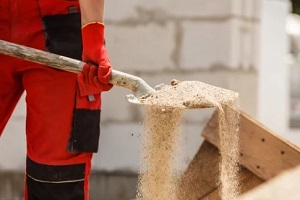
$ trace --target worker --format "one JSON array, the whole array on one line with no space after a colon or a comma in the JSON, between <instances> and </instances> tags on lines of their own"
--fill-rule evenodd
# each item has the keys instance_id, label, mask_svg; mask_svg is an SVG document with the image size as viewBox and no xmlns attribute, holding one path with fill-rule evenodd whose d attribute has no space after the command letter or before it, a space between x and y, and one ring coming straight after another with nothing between
<instances>
[{"instance_id":1,"label":"worker","mask_svg":"<svg viewBox=\"0 0 300 200\"><path fill-rule=\"evenodd\" d=\"M101 93L110 90L113 86L109 83L111 76L112 70L109 58L104 45L104 0L0 0L0 39L38 49L82 60L86 62L82 73L78 74L62 71L38 64L0 54L0 136L21 96L26 90L26 103L27 107L26 122L26 144L27 148L26 169L24 200L88 200L89 177L91 169L91 160L93 155L98 149L100 115L101 109Z\"/></svg>"}]
</instances>

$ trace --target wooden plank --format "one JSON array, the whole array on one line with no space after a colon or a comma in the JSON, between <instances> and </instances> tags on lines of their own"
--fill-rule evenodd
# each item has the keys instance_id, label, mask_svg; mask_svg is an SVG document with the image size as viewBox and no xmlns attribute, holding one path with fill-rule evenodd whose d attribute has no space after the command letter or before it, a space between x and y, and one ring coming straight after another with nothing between
<instances>
[{"instance_id":1,"label":"wooden plank","mask_svg":"<svg viewBox=\"0 0 300 200\"><path fill-rule=\"evenodd\" d=\"M240 112L240 164L242 165L258 176L264 180L267 180L277 175L281 172L290 168L297 166L300 162L300 152L298 147L279 136L248 115L244 112L240 110L239 111L235 110L234 112ZM211 118L202 132L202 136L203 136L210 142L216 146L218 146L219 137L218 136L218 116L216 111Z\"/></svg>"},{"instance_id":2,"label":"wooden plank","mask_svg":"<svg viewBox=\"0 0 300 200\"><path fill-rule=\"evenodd\" d=\"M300 166L298 166L298 167L287 170L270 180L258 187L250 191L238 198L238 200L255 200L259 199L272 200L282 200L286 199L291 200L299 200L300 198L299 192L300 190Z\"/></svg>"},{"instance_id":3,"label":"wooden plank","mask_svg":"<svg viewBox=\"0 0 300 200\"><path fill-rule=\"evenodd\" d=\"M244 194L244 193L249 191L250 190L251 190L257 186L260 185L265 182L265 181L260 178L253 173L247 169L245 167L241 166L241 170L239 174L240 192L240 194Z\"/></svg>"},{"instance_id":4,"label":"wooden plank","mask_svg":"<svg viewBox=\"0 0 300 200\"><path fill-rule=\"evenodd\" d=\"M182 177L180 181L180 194L178 194L178 199L184 199L207 200L221 200L219 193L220 188L219 179L219 169L220 155L218 149L207 141L204 141L199 150L185 172ZM242 166L239 175L240 182L241 188L241 193L248 191L264 182L264 181Z\"/></svg>"},{"instance_id":5,"label":"wooden plank","mask_svg":"<svg viewBox=\"0 0 300 200\"><path fill-rule=\"evenodd\" d=\"M222 199L220 195L220 187L217 188L213 191L202 198L196 200L222 200Z\"/></svg>"},{"instance_id":6,"label":"wooden plank","mask_svg":"<svg viewBox=\"0 0 300 200\"><path fill-rule=\"evenodd\" d=\"M241 166L241 169L239 173L239 180L240 186L239 190L240 194L241 195L264 183L265 182L247 169ZM220 194L221 188L219 184L218 187L214 190L203 197L198 199L199 200L221 200Z\"/></svg>"},{"instance_id":7,"label":"wooden plank","mask_svg":"<svg viewBox=\"0 0 300 200\"><path fill-rule=\"evenodd\" d=\"M189 165L187 169L182 176L179 182L179 186L180 190L179 189L178 199L200 199L204 197L213 191L217 188L219 179L218 180L219 174L219 156L218 149L207 141L204 141L194 158Z\"/></svg>"}]
</instances>

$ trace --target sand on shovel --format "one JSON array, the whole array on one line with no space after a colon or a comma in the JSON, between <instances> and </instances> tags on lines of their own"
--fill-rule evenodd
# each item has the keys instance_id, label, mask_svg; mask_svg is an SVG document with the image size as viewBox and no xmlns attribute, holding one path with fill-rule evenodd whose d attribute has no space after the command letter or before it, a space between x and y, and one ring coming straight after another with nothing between
<instances>
[{"instance_id":1,"label":"sand on shovel","mask_svg":"<svg viewBox=\"0 0 300 200\"><path fill-rule=\"evenodd\" d=\"M184 109L216 107L218 109L219 121L220 151L221 156L220 169L221 196L223 200L232 200L236 198L239 193L237 176L238 170L239 146L239 139L238 135L239 121L237 114L232 112L229 108L238 106L238 93L218 87L217 87L197 81L184 81L172 80L170 85L163 85L156 93L142 97L140 101L147 106L144 124L145 132L142 139L142 148L140 164L140 170L137 194L137 199L142 200L175 200L179 199L180 194L185 194L183 199L190 199L189 195L195 188L189 188L190 191L181 191L178 184L179 176L175 166L178 155L180 152L179 131Z\"/></svg>"}]
</instances>

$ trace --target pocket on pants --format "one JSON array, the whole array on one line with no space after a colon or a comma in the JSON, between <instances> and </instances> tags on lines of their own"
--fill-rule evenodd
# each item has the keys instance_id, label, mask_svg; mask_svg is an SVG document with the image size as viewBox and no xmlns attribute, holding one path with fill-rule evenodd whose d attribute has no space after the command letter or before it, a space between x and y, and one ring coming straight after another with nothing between
<instances>
[{"instance_id":1,"label":"pocket on pants","mask_svg":"<svg viewBox=\"0 0 300 200\"><path fill-rule=\"evenodd\" d=\"M84 200L84 186L85 168L85 164L64 165L60 166L49 165L45 165L37 163L27 158L26 169L26 180L28 200Z\"/></svg>"},{"instance_id":2,"label":"pocket on pants","mask_svg":"<svg viewBox=\"0 0 300 200\"><path fill-rule=\"evenodd\" d=\"M69 14L63 14L47 16L43 16L43 23L46 41L46 50L53 53L76 59L81 60L82 56L82 48L81 25L81 18L80 13L71 13Z\"/></svg>"}]
</instances>

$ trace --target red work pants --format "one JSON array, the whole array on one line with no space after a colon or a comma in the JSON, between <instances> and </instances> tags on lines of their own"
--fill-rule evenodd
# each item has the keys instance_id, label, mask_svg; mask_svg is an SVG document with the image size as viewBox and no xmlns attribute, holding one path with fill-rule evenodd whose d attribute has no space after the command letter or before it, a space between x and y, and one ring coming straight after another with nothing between
<instances>
[{"instance_id":1,"label":"red work pants","mask_svg":"<svg viewBox=\"0 0 300 200\"><path fill-rule=\"evenodd\" d=\"M0 136L21 95L26 91L27 114L26 119L27 159L27 172L25 192L25 200L66 200L70 199L83 200L88 200L88 179L90 172L92 153L71 153L66 151L71 130L72 118L74 110L74 100L76 89L76 74L57 70L41 65L19 59L6 56L0 54ZM74 0L0 0L0 39L35 48L45 50L45 34L43 30L42 17L46 15L67 14L70 9L74 10L74 8L79 10L78 1Z\"/></svg>"}]
</instances>

